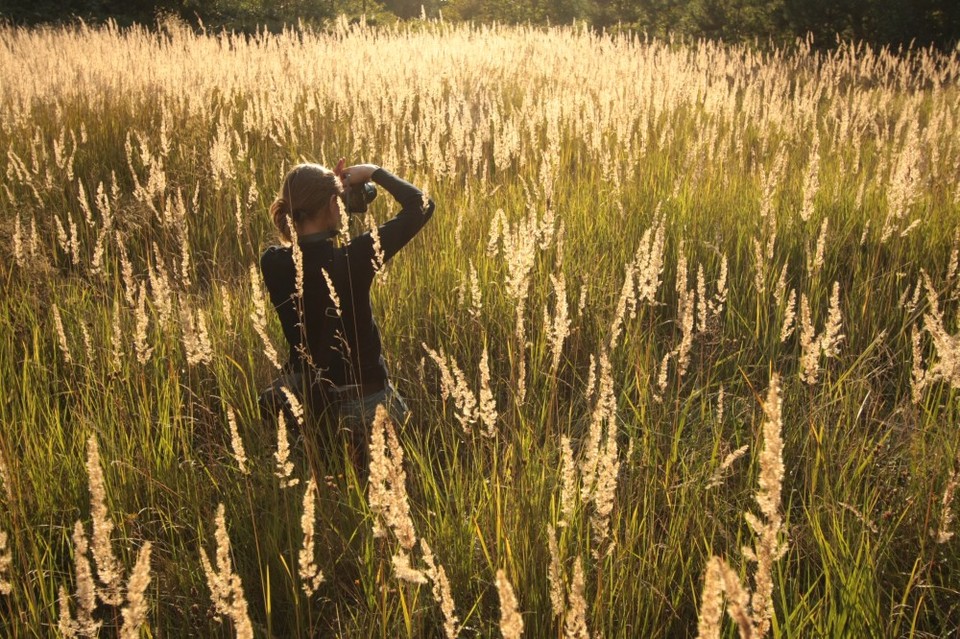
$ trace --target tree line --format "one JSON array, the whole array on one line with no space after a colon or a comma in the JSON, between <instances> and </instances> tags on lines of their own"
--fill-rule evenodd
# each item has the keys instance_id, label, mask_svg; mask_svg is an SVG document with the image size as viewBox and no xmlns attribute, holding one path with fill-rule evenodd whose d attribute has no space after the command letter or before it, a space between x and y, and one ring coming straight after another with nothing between
<instances>
[{"instance_id":1,"label":"tree line","mask_svg":"<svg viewBox=\"0 0 960 639\"><path fill-rule=\"evenodd\" d=\"M357 18L364 14L371 23L427 17L482 22L560 24L580 21L600 30L629 31L661 37L670 35L737 42L754 40L779 44L812 34L816 47L830 47L839 38L895 47L913 45L953 49L960 38L960 1L956 0L0 0L0 19L18 24L62 23L82 19L92 23L114 18L121 25L135 23L154 24L158 15L176 15L194 25L248 31L263 27L273 30L301 21L319 27L341 14Z\"/></svg>"}]
</instances>

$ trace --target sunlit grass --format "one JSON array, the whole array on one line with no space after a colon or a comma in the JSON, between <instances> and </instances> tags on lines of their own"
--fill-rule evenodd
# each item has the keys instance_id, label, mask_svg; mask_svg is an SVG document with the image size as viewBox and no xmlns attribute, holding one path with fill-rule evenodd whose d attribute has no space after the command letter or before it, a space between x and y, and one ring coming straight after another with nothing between
<instances>
[{"instance_id":1,"label":"sunlit grass","mask_svg":"<svg viewBox=\"0 0 960 639\"><path fill-rule=\"evenodd\" d=\"M751 49L610 39L576 29L476 28L435 24L381 31L358 29L252 37L196 35L170 23L158 34L109 30L0 31L0 150L4 151L0 323L0 451L4 469L0 529L8 533L10 594L0 595L0 626L11 637L49 635L59 626L58 588L76 591L72 529L91 518L85 450L91 435L99 444L115 549L128 575L144 542L152 542L147 622L151 636L232 636L236 624L218 621L199 557L216 548L214 517L220 503L256 636L441 636L445 619L429 585L413 585L394 576L395 537L373 538L374 512L345 442L320 427L293 451L297 486L282 489L275 472L276 428L259 417L256 396L275 373L253 324L249 267L275 238L265 211L286 167L297 161L374 161L425 189L438 205L434 220L393 261L373 295L389 368L414 417L399 429L412 523L446 573L463 636L495 636L501 620L500 569L516 594L526 637L562 636L565 620L550 608L548 525L555 526L567 592L582 561L587 628L606 637L685 636L696 632L704 573L711 556L723 557L747 585L755 572L740 550L754 541L742 513L755 511L764 400L773 373L780 374L785 472L781 505L787 553L773 569L773 636L943 636L960 628L957 536L938 544L946 491L959 463L956 354L938 345L924 273L938 296L945 335L958 329L958 57L915 51L899 56L845 46L826 57L803 48L764 55ZM561 527L561 435L571 438L581 480L593 426L598 424L618 462L607 529L582 485L569 524ZM835 357L818 357L817 383L801 381L802 330L781 339L791 291L808 299L814 331L824 330L836 281L843 329ZM457 361L467 392L479 396L484 347L498 416L493 437L441 393L441 372L424 345ZM664 223L663 264L653 301L622 301L625 277L645 231ZM315 546L325 582L308 598L298 577L303 491L311 471L317 482ZM204 317L212 349L211 361L188 365L180 305ZM552 318L565 303L571 323L556 368L544 314ZM491 247L491 228L499 210L518 238L537 236L527 256L502 238ZM728 267L725 303L698 329L701 288L714 303L724 257ZM923 370L941 370L914 394L911 330L920 331ZM677 374L685 323L678 305L692 296L693 326L685 375ZM608 356L615 412L596 411L601 363ZM251 472L242 474L232 449L226 408L234 410ZM137 359L138 291L144 296L145 363ZM103 604L95 612L110 637L122 620ZM744 445L750 448L710 487L725 456ZM824 219L829 219L821 267L811 268ZM272 315L268 335L281 355L287 351ZM559 300L550 275L564 274L566 300ZM474 265L482 300L472 300L469 266ZM508 284L526 258L531 266L527 279ZM373 215L384 220L392 204L380 196ZM169 289L173 311L163 323L163 289ZM612 326L622 304L622 330L611 345ZM54 304L64 327L62 343L54 324Z\"/></svg>"}]
</instances>

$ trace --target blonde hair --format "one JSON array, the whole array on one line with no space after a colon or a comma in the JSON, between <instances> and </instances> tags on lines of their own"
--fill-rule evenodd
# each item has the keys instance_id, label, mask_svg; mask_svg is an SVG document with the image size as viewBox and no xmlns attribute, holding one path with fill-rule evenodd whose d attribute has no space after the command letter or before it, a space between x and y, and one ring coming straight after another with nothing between
<instances>
[{"instance_id":1,"label":"blonde hair","mask_svg":"<svg viewBox=\"0 0 960 639\"><path fill-rule=\"evenodd\" d=\"M326 206L331 197L342 192L343 188L339 177L332 171L318 164L306 163L292 167L286 174L280 191L270 207L270 214L281 238L287 242L291 242L291 232L288 220L293 219L295 227L299 227L302 222L315 216Z\"/></svg>"}]
</instances>

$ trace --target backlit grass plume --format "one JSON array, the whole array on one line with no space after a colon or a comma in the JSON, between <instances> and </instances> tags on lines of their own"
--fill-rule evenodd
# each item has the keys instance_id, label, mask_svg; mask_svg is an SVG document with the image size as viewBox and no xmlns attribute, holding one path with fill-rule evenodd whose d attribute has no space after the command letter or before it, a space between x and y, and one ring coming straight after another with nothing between
<instances>
[{"instance_id":1,"label":"backlit grass plume","mask_svg":"<svg viewBox=\"0 0 960 639\"><path fill-rule=\"evenodd\" d=\"M215 521L215 538L216 542L215 563L210 561L205 550L200 548L200 561L210 590L215 611L218 617L227 616L231 621L238 639L252 639L254 635L243 586L239 576L233 569L231 544L226 527L225 506L221 502L218 506Z\"/></svg>"},{"instance_id":2,"label":"backlit grass plume","mask_svg":"<svg viewBox=\"0 0 960 639\"><path fill-rule=\"evenodd\" d=\"M721 616L723 611L722 594L726 593L728 613L738 626L741 638L759 638L767 635L773 613L773 566L786 552L787 546L783 534L783 520L780 512L782 485L784 475L780 387L778 375L773 374L763 407L764 419L762 427L764 443L759 459L760 473L755 498L760 511L760 517L749 512L744 515L755 537L753 548L743 548L745 559L756 564L753 580L753 589L749 592L742 587L737 576L722 558L712 557L708 563L704 578L704 589L702 594L699 627L699 637L719 637Z\"/></svg>"}]
</instances>

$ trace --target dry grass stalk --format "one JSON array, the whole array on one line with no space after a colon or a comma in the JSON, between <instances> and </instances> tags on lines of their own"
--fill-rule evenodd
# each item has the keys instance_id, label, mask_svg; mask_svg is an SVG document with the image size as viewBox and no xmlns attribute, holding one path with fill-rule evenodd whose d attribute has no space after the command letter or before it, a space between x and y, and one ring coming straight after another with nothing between
<instances>
[{"instance_id":1,"label":"dry grass stalk","mask_svg":"<svg viewBox=\"0 0 960 639\"><path fill-rule=\"evenodd\" d=\"M587 609L585 597L584 573L581 558L577 557L570 589L564 622L564 639L590 639L586 618Z\"/></svg>"},{"instance_id":2,"label":"dry grass stalk","mask_svg":"<svg viewBox=\"0 0 960 639\"><path fill-rule=\"evenodd\" d=\"M635 266L633 262L627 264L623 283L617 305L609 339L607 345L607 350L612 351L616 348L626 318L635 316L637 302L636 297L634 278L634 274Z\"/></svg>"},{"instance_id":3,"label":"dry grass stalk","mask_svg":"<svg viewBox=\"0 0 960 639\"><path fill-rule=\"evenodd\" d=\"M922 400L923 394L923 390L927 383L927 374L924 364L923 354L921 346L921 333L915 326L911 328L911 345L912 349L911 372L911 399L914 404L919 404Z\"/></svg>"},{"instance_id":4,"label":"dry grass stalk","mask_svg":"<svg viewBox=\"0 0 960 639\"><path fill-rule=\"evenodd\" d=\"M26 252L24 245L23 235L21 225L21 218L18 212L15 217L14 223L13 242L15 263L18 267L23 268L26 262Z\"/></svg>"},{"instance_id":5,"label":"dry grass stalk","mask_svg":"<svg viewBox=\"0 0 960 639\"><path fill-rule=\"evenodd\" d=\"M723 422L725 406L725 387L721 384L719 389L717 398L716 421L717 424L722 424Z\"/></svg>"},{"instance_id":6,"label":"dry grass stalk","mask_svg":"<svg viewBox=\"0 0 960 639\"><path fill-rule=\"evenodd\" d=\"M118 607L124 602L121 587L122 571L120 563L113 551L111 541L114 525L109 515L106 500L106 487L100 461L98 445L95 437L91 436L87 443L87 461L86 465L91 496L91 515L93 523L92 552L97 569L97 575L102 587L98 589L98 595L103 602Z\"/></svg>"},{"instance_id":7,"label":"dry grass stalk","mask_svg":"<svg viewBox=\"0 0 960 639\"><path fill-rule=\"evenodd\" d=\"M724 254L721 258L720 270L716 285L716 291L712 299L708 301L704 298L702 303L709 308L709 317L718 323L723 313L727 299L728 289L728 257Z\"/></svg>"},{"instance_id":8,"label":"dry grass stalk","mask_svg":"<svg viewBox=\"0 0 960 639\"><path fill-rule=\"evenodd\" d=\"M613 386L613 381L610 361L606 352L602 352L600 356L600 369L596 399L586 440L583 457L580 466L584 497L586 501L590 499L596 485L598 469L603 452L604 432L604 424L608 429L614 426L617 407Z\"/></svg>"},{"instance_id":9,"label":"dry grass stalk","mask_svg":"<svg viewBox=\"0 0 960 639\"><path fill-rule=\"evenodd\" d=\"M331 300L334 305L334 309L338 318L342 315L340 299L332 279L326 269L321 268L321 273L325 281Z\"/></svg>"},{"instance_id":10,"label":"dry grass stalk","mask_svg":"<svg viewBox=\"0 0 960 639\"><path fill-rule=\"evenodd\" d=\"M289 458L290 452L286 419L283 411L278 412L277 427L277 449L274 455L276 462L276 467L275 474L280 480L280 486L283 488L293 487L299 483L299 478L291 477L294 470L294 464Z\"/></svg>"},{"instance_id":11,"label":"dry grass stalk","mask_svg":"<svg viewBox=\"0 0 960 639\"><path fill-rule=\"evenodd\" d=\"M507 264L506 291L508 297L515 305L515 334L517 346L516 376L517 382L516 394L518 403L523 403L526 392L526 358L527 340L525 318L526 303L529 291L530 276L536 257L538 239L543 238L544 233L535 211L531 211L514 225L501 218L502 231L501 238L504 256Z\"/></svg>"},{"instance_id":12,"label":"dry grass stalk","mask_svg":"<svg viewBox=\"0 0 960 639\"><path fill-rule=\"evenodd\" d=\"M551 274L550 278L555 298L555 311L550 318L545 308L545 323L551 354L551 374L555 376L559 368L563 346L570 333L571 321L569 317L565 278L561 270L558 276Z\"/></svg>"},{"instance_id":13,"label":"dry grass stalk","mask_svg":"<svg viewBox=\"0 0 960 639\"><path fill-rule=\"evenodd\" d=\"M504 210L500 208L495 213L491 221L488 234L488 241L486 247L486 253L488 257L495 258L502 249L504 228L507 224Z\"/></svg>"},{"instance_id":14,"label":"dry grass stalk","mask_svg":"<svg viewBox=\"0 0 960 639\"><path fill-rule=\"evenodd\" d=\"M766 292L767 262L764 256L761 241L756 238L752 238L752 242L754 262L754 285L757 291L758 295L762 295Z\"/></svg>"},{"instance_id":15,"label":"dry grass stalk","mask_svg":"<svg viewBox=\"0 0 960 639\"><path fill-rule=\"evenodd\" d=\"M480 384L478 413L480 422L484 428L483 434L490 438L494 437L497 432L496 425L498 417L498 413L494 396L490 387L490 373L488 361L488 351L485 343L480 362Z\"/></svg>"},{"instance_id":16,"label":"dry grass stalk","mask_svg":"<svg viewBox=\"0 0 960 639\"><path fill-rule=\"evenodd\" d=\"M664 355L659 365L656 386L652 396L655 402L661 403L667 387L668 381L670 359L675 355L672 350Z\"/></svg>"},{"instance_id":17,"label":"dry grass stalk","mask_svg":"<svg viewBox=\"0 0 960 639\"><path fill-rule=\"evenodd\" d=\"M519 611L519 605L512 586L503 569L498 569L496 576L496 582L500 603L500 621L499 628L504 639L519 639L523 633L524 625L522 617Z\"/></svg>"},{"instance_id":18,"label":"dry grass stalk","mask_svg":"<svg viewBox=\"0 0 960 639\"><path fill-rule=\"evenodd\" d=\"M182 299L179 308L182 339L188 364L193 365L212 363L213 358L213 351L204 315L201 309L193 309L187 299Z\"/></svg>"},{"instance_id":19,"label":"dry grass stalk","mask_svg":"<svg viewBox=\"0 0 960 639\"><path fill-rule=\"evenodd\" d=\"M155 263L148 265L148 278L153 306L156 311L160 326L165 328L171 325L174 318L173 310L175 305L175 295L162 258L163 254L155 243L152 251Z\"/></svg>"},{"instance_id":20,"label":"dry grass stalk","mask_svg":"<svg viewBox=\"0 0 960 639\"><path fill-rule=\"evenodd\" d=\"M303 296L304 276L303 256L302 251L299 245L299 240L294 221L291 215L286 215L287 228L290 235L290 244L292 260L294 265L295 276L294 280L295 288L295 295L298 300L302 300ZM336 300L336 294L331 286L331 298ZM298 302L297 307L298 312L302 312L302 307Z\"/></svg>"},{"instance_id":21,"label":"dry grass stalk","mask_svg":"<svg viewBox=\"0 0 960 639\"><path fill-rule=\"evenodd\" d=\"M697 306L695 329L698 333L707 331L708 314L708 301L706 291L706 280L703 265L699 264L697 270L697 282L696 286L697 298L701 301Z\"/></svg>"},{"instance_id":22,"label":"dry grass stalk","mask_svg":"<svg viewBox=\"0 0 960 639\"><path fill-rule=\"evenodd\" d=\"M92 274L102 277L105 275L102 267L104 255L107 244L107 239L110 229L104 226L98 234L95 244L93 256L91 260L90 270Z\"/></svg>"},{"instance_id":23,"label":"dry grass stalk","mask_svg":"<svg viewBox=\"0 0 960 639\"><path fill-rule=\"evenodd\" d=\"M927 369L923 376L925 384L935 381L943 381L949 384L953 389L960 389L960 334L951 334L947 331L944 318L939 305L939 296L928 275L924 271L923 278L927 294L928 308L923 320L924 328L931 337L937 358Z\"/></svg>"},{"instance_id":24,"label":"dry grass stalk","mask_svg":"<svg viewBox=\"0 0 960 639\"><path fill-rule=\"evenodd\" d=\"M434 600L440 606L444 619L444 632L447 639L453 639L459 635L460 629L459 620L455 613L455 606L449 581L443 566L436 563L432 550L426 540L421 538L419 543L426 568L425 573L431 583Z\"/></svg>"},{"instance_id":25,"label":"dry grass stalk","mask_svg":"<svg viewBox=\"0 0 960 639\"><path fill-rule=\"evenodd\" d=\"M468 311L471 317L475 319L479 319L483 308L482 291L477 270L474 265L472 260L470 260L468 266L468 290L470 294L470 304Z\"/></svg>"},{"instance_id":26,"label":"dry grass stalk","mask_svg":"<svg viewBox=\"0 0 960 639\"><path fill-rule=\"evenodd\" d=\"M64 358L65 362L69 363L73 363L74 359L69 347L60 312L58 307L55 303L52 308L54 323L57 334L59 346Z\"/></svg>"},{"instance_id":27,"label":"dry grass stalk","mask_svg":"<svg viewBox=\"0 0 960 639\"><path fill-rule=\"evenodd\" d=\"M0 594L9 595L12 591L12 585L9 574L12 561L12 555L11 550L8 546L8 534L4 531L0 530Z\"/></svg>"},{"instance_id":28,"label":"dry grass stalk","mask_svg":"<svg viewBox=\"0 0 960 639\"><path fill-rule=\"evenodd\" d=\"M881 243L886 243L902 223L916 199L923 176L923 153L920 148L917 123L909 117L906 121L906 131L903 135L903 143L895 153L887 187L887 211L881 235Z\"/></svg>"},{"instance_id":29,"label":"dry grass stalk","mask_svg":"<svg viewBox=\"0 0 960 639\"><path fill-rule=\"evenodd\" d=\"M226 408L228 421L231 437L231 450L233 458L237 462L240 472L247 475L251 473L247 467L247 457L241 436L240 435L234 411L232 407L228 406Z\"/></svg>"},{"instance_id":30,"label":"dry grass stalk","mask_svg":"<svg viewBox=\"0 0 960 639\"><path fill-rule=\"evenodd\" d=\"M72 615L70 608L70 597L65 587L61 586L59 590L59 607L60 611L58 625L61 634L67 637L97 637L102 623L93 617L96 606L96 588L88 555L88 544L82 523L78 520L75 524L73 534L74 560L76 575L76 597L78 604L76 619Z\"/></svg>"},{"instance_id":31,"label":"dry grass stalk","mask_svg":"<svg viewBox=\"0 0 960 639\"><path fill-rule=\"evenodd\" d=\"M786 149L781 145L776 155L772 166L769 171L763 171L761 174L761 198L760 215L763 220L772 217L774 210L774 200L777 188L784 176L786 167L787 155Z\"/></svg>"},{"instance_id":32,"label":"dry grass stalk","mask_svg":"<svg viewBox=\"0 0 960 639\"><path fill-rule=\"evenodd\" d=\"M426 584L428 580L426 574L421 570L417 569L412 566L410 553L401 549L393 555L391 562L394 570L394 574L397 579L413 584L420 585Z\"/></svg>"},{"instance_id":33,"label":"dry grass stalk","mask_svg":"<svg viewBox=\"0 0 960 639\"><path fill-rule=\"evenodd\" d=\"M744 445L727 455L715 471L705 486L708 490L721 485L733 463L744 455L749 449L749 445Z\"/></svg>"},{"instance_id":34,"label":"dry grass stalk","mask_svg":"<svg viewBox=\"0 0 960 639\"><path fill-rule=\"evenodd\" d=\"M846 337L841 333L842 327L842 319L840 311L839 292L839 282L834 282L832 289L827 319L821 339L820 349L825 358L834 358L838 356L839 352L839 344Z\"/></svg>"},{"instance_id":35,"label":"dry grass stalk","mask_svg":"<svg viewBox=\"0 0 960 639\"><path fill-rule=\"evenodd\" d=\"M484 379L483 369L486 356L481 362L481 398L479 402L477 396L471 391L465 374L453 356L447 356L442 348L437 352L422 344L424 348L432 360L437 364L441 378L441 397L445 400L453 397L455 404L455 417L466 434L472 434L473 426L481 419L485 420L484 424L486 428L485 434L493 436L494 430L490 424L495 424L497 415L492 393L488 396L484 396L484 389L489 390L489 370L487 370L486 383ZM486 413L481 416L481 405L486 400Z\"/></svg>"},{"instance_id":36,"label":"dry grass stalk","mask_svg":"<svg viewBox=\"0 0 960 639\"><path fill-rule=\"evenodd\" d=\"M825 217L822 222L814 251L811 255L808 245L807 266L807 270L809 277L814 278L818 276L824 265L824 255L829 222L829 218Z\"/></svg>"},{"instance_id":37,"label":"dry grass stalk","mask_svg":"<svg viewBox=\"0 0 960 639\"><path fill-rule=\"evenodd\" d=\"M701 606L698 624L698 639L719 639L722 626L723 602L724 592L727 597L727 612L737 625L740 639L751 639L755 636L748 610L749 600L746 592L741 585L737 575L722 558L714 556L708 561L704 578L704 588L701 599Z\"/></svg>"},{"instance_id":38,"label":"dry grass stalk","mask_svg":"<svg viewBox=\"0 0 960 639\"><path fill-rule=\"evenodd\" d=\"M606 352L602 352L600 358L600 374L598 380L597 400L593 412L585 446L584 456L580 464L583 500L592 505L591 516L591 525L594 531L595 546L594 553L598 555L601 544L609 537L609 519L613 508L620 462L619 463L617 440L617 406L610 361Z\"/></svg>"},{"instance_id":39,"label":"dry grass stalk","mask_svg":"<svg viewBox=\"0 0 960 639\"><path fill-rule=\"evenodd\" d=\"M440 374L440 383L441 399L444 401L454 396L456 385L454 378L447 363L447 356L441 347L439 353L428 347L424 342L420 344L437 366Z\"/></svg>"},{"instance_id":40,"label":"dry grass stalk","mask_svg":"<svg viewBox=\"0 0 960 639\"><path fill-rule=\"evenodd\" d=\"M224 322L232 332L236 331L234 315L235 302L231 290L228 286L222 286L217 288L220 295L220 307L224 318Z\"/></svg>"},{"instance_id":41,"label":"dry grass stalk","mask_svg":"<svg viewBox=\"0 0 960 639\"><path fill-rule=\"evenodd\" d=\"M801 365L801 378L808 384L816 383L819 371L819 341L815 336L815 328L812 321L809 303L805 294L801 294L800 303L800 337L802 353L800 361Z\"/></svg>"},{"instance_id":42,"label":"dry grass stalk","mask_svg":"<svg viewBox=\"0 0 960 639\"><path fill-rule=\"evenodd\" d=\"M586 280L584 276L584 280L580 287L579 291L576 315L577 318L582 318L584 314L587 304L587 298L588 288Z\"/></svg>"},{"instance_id":43,"label":"dry grass stalk","mask_svg":"<svg viewBox=\"0 0 960 639\"><path fill-rule=\"evenodd\" d=\"M594 401L596 389L597 374L596 365L597 365L596 358L593 354L590 354L585 389L585 398L588 403Z\"/></svg>"},{"instance_id":44,"label":"dry grass stalk","mask_svg":"<svg viewBox=\"0 0 960 639\"><path fill-rule=\"evenodd\" d=\"M13 504L13 494L9 471L4 456L0 452L0 483L2 483L5 497L7 501L8 507Z\"/></svg>"},{"instance_id":45,"label":"dry grass stalk","mask_svg":"<svg viewBox=\"0 0 960 639\"><path fill-rule=\"evenodd\" d=\"M658 212L652 227L646 230L643 235L634 257L635 270L636 298L638 302L644 302L648 304L654 304L656 300L656 295L662 282L662 276L664 265L665 232L664 217Z\"/></svg>"},{"instance_id":46,"label":"dry grass stalk","mask_svg":"<svg viewBox=\"0 0 960 639\"><path fill-rule=\"evenodd\" d=\"M71 213L68 212L68 220L70 232L69 245L69 255L73 266L80 266L82 262L80 254L79 231Z\"/></svg>"},{"instance_id":47,"label":"dry grass stalk","mask_svg":"<svg viewBox=\"0 0 960 639\"><path fill-rule=\"evenodd\" d=\"M803 200L800 215L801 219L805 222L809 220L814 210L814 201L820 186L819 181L820 151L819 152L820 143L818 131L815 130L808 163L804 181L803 196Z\"/></svg>"},{"instance_id":48,"label":"dry grass stalk","mask_svg":"<svg viewBox=\"0 0 960 639\"><path fill-rule=\"evenodd\" d=\"M594 534L594 557L600 557L600 546L608 539L610 531L610 517L614 506L620 462L618 456L618 446L616 440L617 433L614 420L608 426L606 442L598 465L597 476L591 498L593 505L593 511L591 515L591 524ZM612 550L614 544L610 543L606 548L606 552Z\"/></svg>"},{"instance_id":49,"label":"dry grass stalk","mask_svg":"<svg viewBox=\"0 0 960 639\"><path fill-rule=\"evenodd\" d=\"M267 316L266 303L261 284L260 274L255 265L251 264L249 268L253 306L250 316L255 330L263 343L265 355L278 371L281 367L277 353L267 332Z\"/></svg>"},{"instance_id":50,"label":"dry grass stalk","mask_svg":"<svg viewBox=\"0 0 960 639\"><path fill-rule=\"evenodd\" d=\"M954 282L955 277L960 273L960 229L959 227L955 235L955 236L948 263L945 279L945 282L952 283L956 286L957 282Z\"/></svg>"},{"instance_id":51,"label":"dry grass stalk","mask_svg":"<svg viewBox=\"0 0 960 639\"><path fill-rule=\"evenodd\" d=\"M110 538L114 527L107 510L105 486L96 439L91 435L87 447L87 470L91 495L91 513L93 521L92 549L89 544L81 521L75 522L73 538L78 608L76 619L70 613L70 597L66 588L61 585L59 596L60 617L59 628L63 636L73 637L78 636L93 637L98 636L101 623L93 618L97 597L106 604L117 607L127 602L121 613L122 622L120 637L136 637L146 617L147 607L145 592L151 578L149 562L152 545L146 541L140 551L126 588L126 596L122 583L122 567L113 552ZM97 567L97 579L103 585L97 588L88 554L92 554Z\"/></svg>"},{"instance_id":52,"label":"dry grass stalk","mask_svg":"<svg viewBox=\"0 0 960 639\"><path fill-rule=\"evenodd\" d=\"M576 473L576 467L569 437L563 435L560 439L561 464L560 468L561 478L561 516L557 526L564 527L570 525L575 515L578 501L578 485Z\"/></svg>"},{"instance_id":53,"label":"dry grass stalk","mask_svg":"<svg viewBox=\"0 0 960 639\"><path fill-rule=\"evenodd\" d=\"M315 504L317 493L317 485L315 480L312 476L307 484L303 500L303 513L301 519L301 526L303 537L303 541L298 560L298 570L303 590L308 598L312 596L324 580L324 576L315 560Z\"/></svg>"},{"instance_id":54,"label":"dry grass stalk","mask_svg":"<svg viewBox=\"0 0 960 639\"><path fill-rule=\"evenodd\" d=\"M941 515L940 524L935 536L937 543L942 544L950 540L955 534L950 528L955 518L955 515L952 509L952 504L955 494L960 483L960 478L956 470L952 470L948 478L941 501ZM960 462L960 455L958 455L958 462Z\"/></svg>"},{"instance_id":55,"label":"dry grass stalk","mask_svg":"<svg viewBox=\"0 0 960 639\"><path fill-rule=\"evenodd\" d=\"M754 272L754 285L759 295L764 295L767 290L767 279L770 266L773 262L774 254L778 232L776 217L770 216L765 219L761 238L752 238L755 271ZM781 279L785 278L785 265L781 272Z\"/></svg>"},{"instance_id":56,"label":"dry grass stalk","mask_svg":"<svg viewBox=\"0 0 960 639\"><path fill-rule=\"evenodd\" d=\"M127 594L126 598L127 604L122 611L122 626L120 630L120 639L138 639L141 627L145 621L148 609L148 605L145 596L146 590L151 580L150 567L150 558L153 545L149 541L144 543L138 554L136 562L127 585Z\"/></svg>"},{"instance_id":57,"label":"dry grass stalk","mask_svg":"<svg viewBox=\"0 0 960 639\"><path fill-rule=\"evenodd\" d=\"M374 515L374 537L384 536L387 530L392 531L403 549L408 552L413 549L417 541L415 529L411 518L406 490L406 475L403 466L404 455L395 431L392 420L384 407L380 405L377 409L371 432L370 451L370 463L368 497L370 507Z\"/></svg>"},{"instance_id":58,"label":"dry grass stalk","mask_svg":"<svg viewBox=\"0 0 960 639\"><path fill-rule=\"evenodd\" d=\"M124 353L123 346L123 335L120 320L120 315L119 308L115 308L112 314L111 325L110 360L111 371L117 373L121 372Z\"/></svg>"},{"instance_id":59,"label":"dry grass stalk","mask_svg":"<svg viewBox=\"0 0 960 639\"><path fill-rule=\"evenodd\" d=\"M86 323L82 322L80 324L81 336L84 347L84 354L86 362L94 362L94 353L93 344L91 335Z\"/></svg>"},{"instance_id":60,"label":"dry grass stalk","mask_svg":"<svg viewBox=\"0 0 960 639\"><path fill-rule=\"evenodd\" d=\"M129 259L126 246L120 233L116 232L114 236L121 267L122 280L124 285L123 289L124 297L129 307L133 310L137 305L137 297L138 287L133 272L133 266Z\"/></svg>"},{"instance_id":61,"label":"dry grass stalk","mask_svg":"<svg viewBox=\"0 0 960 639\"><path fill-rule=\"evenodd\" d=\"M687 267L687 260L683 243L682 241L678 249L677 279L675 285L678 296L677 323L681 332L681 342L674 350L677 360L677 377L683 379L689 363L689 355L695 330L696 289L687 287L688 278Z\"/></svg>"},{"instance_id":62,"label":"dry grass stalk","mask_svg":"<svg viewBox=\"0 0 960 639\"><path fill-rule=\"evenodd\" d=\"M757 563L750 605L754 626L759 637L766 635L773 612L772 588L772 565L786 553L786 539L779 539L784 529L780 508L782 485L784 477L781 407L778 375L774 374L771 379L769 391L763 408L765 416L763 425L764 445L760 458L759 488L756 498L763 520L749 513L745 514L747 521L757 538L752 551L744 552L746 556Z\"/></svg>"},{"instance_id":63,"label":"dry grass stalk","mask_svg":"<svg viewBox=\"0 0 960 639\"><path fill-rule=\"evenodd\" d=\"M374 217L369 212L363 217L371 237L373 246L374 254L372 261L373 270L377 277L381 282L386 281L387 277L387 272L385 269L385 256L383 252L379 232L379 228Z\"/></svg>"},{"instance_id":64,"label":"dry grass stalk","mask_svg":"<svg viewBox=\"0 0 960 639\"><path fill-rule=\"evenodd\" d=\"M189 243L189 234L186 219L179 220L178 229L179 244L181 253L180 274L181 286L184 290L188 290L191 285L191 256L192 252ZM183 206L181 197L179 206Z\"/></svg>"},{"instance_id":65,"label":"dry grass stalk","mask_svg":"<svg viewBox=\"0 0 960 639\"><path fill-rule=\"evenodd\" d=\"M518 305L516 309L516 321L517 357L516 380L517 378L516 401L518 405L524 402L526 395L526 354L527 342L524 318L524 305Z\"/></svg>"},{"instance_id":66,"label":"dry grass stalk","mask_svg":"<svg viewBox=\"0 0 960 639\"><path fill-rule=\"evenodd\" d=\"M742 548L744 556L757 565L753 580L754 586L751 595L742 587L737 576L722 559L712 556L706 568L699 621L699 637L719 637L722 608L722 594L726 592L728 599L728 612L737 624L741 637L764 637L769 630L773 612L772 587L772 565L785 554L787 546L783 534L783 523L780 508L783 478L781 401L778 376L774 373L763 408L765 418L763 424L764 447L760 454L760 472L756 497L761 516L745 513L747 522L756 537L753 548Z\"/></svg>"},{"instance_id":67,"label":"dry grass stalk","mask_svg":"<svg viewBox=\"0 0 960 639\"><path fill-rule=\"evenodd\" d=\"M471 390L464 372L459 366L455 358L450 356L449 364L455 383L453 390L453 395L457 411L455 415L465 433L470 434L473 426L477 423L479 415L477 398Z\"/></svg>"},{"instance_id":68,"label":"dry grass stalk","mask_svg":"<svg viewBox=\"0 0 960 639\"><path fill-rule=\"evenodd\" d=\"M302 429L305 425L305 411L300 401L295 393L291 389L286 386L281 386L281 391L287 403L287 405L295 421L295 425L298 429Z\"/></svg>"},{"instance_id":69,"label":"dry grass stalk","mask_svg":"<svg viewBox=\"0 0 960 639\"><path fill-rule=\"evenodd\" d=\"M553 526L548 524L547 528L548 538L548 547L550 555L550 562L548 566L548 580L550 584L550 594L551 608L552 612L555 617L563 617L565 610L565 577L562 564L555 530Z\"/></svg>"},{"instance_id":70,"label":"dry grass stalk","mask_svg":"<svg viewBox=\"0 0 960 639\"><path fill-rule=\"evenodd\" d=\"M796 328L796 289L791 289L787 301L785 311L784 320L780 335L780 342L783 343L792 335Z\"/></svg>"},{"instance_id":71,"label":"dry grass stalk","mask_svg":"<svg viewBox=\"0 0 960 639\"><path fill-rule=\"evenodd\" d=\"M138 293L137 297L136 318L136 324L134 338L134 345L138 362L142 365L146 364L153 352L154 348L148 344L148 339L147 330L149 326L149 318L147 314L146 305L147 294L145 285L142 284L137 287Z\"/></svg>"},{"instance_id":72,"label":"dry grass stalk","mask_svg":"<svg viewBox=\"0 0 960 639\"><path fill-rule=\"evenodd\" d=\"M224 504L220 503L218 507L215 520L216 526L215 538L217 546L215 558L216 568L212 565L205 550L200 549L200 560L211 594L217 618L225 616L231 619L238 639L252 639L254 635L248 612L248 607L240 577L233 571L230 540L226 529Z\"/></svg>"},{"instance_id":73,"label":"dry grass stalk","mask_svg":"<svg viewBox=\"0 0 960 639\"><path fill-rule=\"evenodd\" d=\"M819 377L821 356L828 358L836 357L839 353L839 344L844 338L842 332L842 319L839 306L839 282L834 282L831 295L827 318L823 331L817 334L811 317L810 307L806 295L802 293L800 303L801 319L800 323L801 333L801 379L808 384L816 384Z\"/></svg>"}]
</instances>

